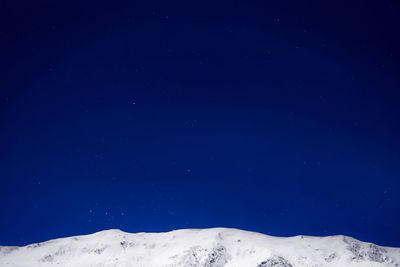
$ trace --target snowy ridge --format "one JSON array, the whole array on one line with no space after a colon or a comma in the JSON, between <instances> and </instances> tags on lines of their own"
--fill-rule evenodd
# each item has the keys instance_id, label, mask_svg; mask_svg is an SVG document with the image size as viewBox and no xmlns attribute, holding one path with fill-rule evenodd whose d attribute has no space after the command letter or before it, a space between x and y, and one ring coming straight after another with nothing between
<instances>
[{"instance_id":1,"label":"snowy ridge","mask_svg":"<svg viewBox=\"0 0 400 267\"><path fill-rule=\"evenodd\" d=\"M400 267L400 248L381 247L370 243L365 243L349 237L343 236L315 237L299 236L284 238L265 235L241 230L224 228L179 230L163 233L128 233L118 230L111 230L103 231L89 235L63 238L21 247L0 247L0 267L45 267L49 266L82 267L199 267L335 267Z\"/></svg>"}]
</instances>

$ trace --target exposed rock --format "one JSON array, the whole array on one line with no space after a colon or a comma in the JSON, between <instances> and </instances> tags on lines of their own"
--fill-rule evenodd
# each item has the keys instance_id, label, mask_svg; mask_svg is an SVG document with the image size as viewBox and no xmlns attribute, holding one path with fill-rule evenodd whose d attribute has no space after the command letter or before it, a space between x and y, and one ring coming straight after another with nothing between
<instances>
[{"instance_id":1,"label":"exposed rock","mask_svg":"<svg viewBox=\"0 0 400 267\"><path fill-rule=\"evenodd\" d=\"M347 249L352 252L353 256L353 259L358 260L368 260L381 263L389 261L389 257L386 254L386 250L373 244L370 244L366 245L357 240L355 240L351 238L345 237L344 242L348 244Z\"/></svg>"},{"instance_id":2,"label":"exposed rock","mask_svg":"<svg viewBox=\"0 0 400 267\"><path fill-rule=\"evenodd\" d=\"M329 254L329 255L325 257L325 261L327 262L331 262L337 258L337 257L336 253L333 253Z\"/></svg>"},{"instance_id":3,"label":"exposed rock","mask_svg":"<svg viewBox=\"0 0 400 267\"><path fill-rule=\"evenodd\" d=\"M173 266L202 267L223 267L227 263L231 256L228 255L225 247L219 245L211 249L208 249L199 247L195 247L185 252L181 258L178 262L178 264L173 264ZM179 258L179 254L172 258Z\"/></svg>"},{"instance_id":4,"label":"exposed rock","mask_svg":"<svg viewBox=\"0 0 400 267\"><path fill-rule=\"evenodd\" d=\"M40 259L40 261L45 262L53 262L54 258L52 255L47 255L43 257Z\"/></svg>"},{"instance_id":5,"label":"exposed rock","mask_svg":"<svg viewBox=\"0 0 400 267\"><path fill-rule=\"evenodd\" d=\"M259 267L293 267L293 265L288 262L285 258L278 256L280 257L274 257L270 258L265 261L262 262L257 265Z\"/></svg>"}]
</instances>

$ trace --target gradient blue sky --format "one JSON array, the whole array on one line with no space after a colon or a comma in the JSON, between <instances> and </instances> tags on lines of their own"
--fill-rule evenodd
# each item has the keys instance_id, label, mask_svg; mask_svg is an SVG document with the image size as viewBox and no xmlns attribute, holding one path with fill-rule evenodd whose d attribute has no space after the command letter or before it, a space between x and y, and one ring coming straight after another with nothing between
<instances>
[{"instance_id":1,"label":"gradient blue sky","mask_svg":"<svg viewBox=\"0 0 400 267\"><path fill-rule=\"evenodd\" d=\"M65 236L90 233L115 227L130 232L149 231L165 231L182 228L233 227L275 235L324 235L343 234L384 245L400 246L400 5L398 1L377 1L141 1L1 1L0 122L0 245L20 245Z\"/></svg>"}]
</instances>

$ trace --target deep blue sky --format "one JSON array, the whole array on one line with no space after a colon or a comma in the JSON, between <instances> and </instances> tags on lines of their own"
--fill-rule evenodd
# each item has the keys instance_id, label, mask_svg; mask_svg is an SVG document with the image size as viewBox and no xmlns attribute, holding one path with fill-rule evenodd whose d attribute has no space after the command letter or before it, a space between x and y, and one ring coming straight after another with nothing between
<instances>
[{"instance_id":1,"label":"deep blue sky","mask_svg":"<svg viewBox=\"0 0 400 267\"><path fill-rule=\"evenodd\" d=\"M213 1L145 1L74 2L68 1L2 1L0 8L0 68L0 200L1 206L0 245L20 245L68 235L85 234L116 227L130 232L149 231L165 231L181 228L234 227L276 235L322 235L343 234L384 245L400 246L400 4L396 1Z\"/></svg>"}]
</instances>

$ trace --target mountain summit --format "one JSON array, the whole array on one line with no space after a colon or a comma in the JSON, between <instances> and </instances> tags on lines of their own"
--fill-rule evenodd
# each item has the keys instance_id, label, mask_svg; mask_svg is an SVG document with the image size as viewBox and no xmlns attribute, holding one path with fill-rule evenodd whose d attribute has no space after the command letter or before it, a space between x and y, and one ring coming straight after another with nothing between
<instances>
[{"instance_id":1,"label":"mountain summit","mask_svg":"<svg viewBox=\"0 0 400 267\"><path fill-rule=\"evenodd\" d=\"M365 243L350 237L342 236L315 237L305 236L283 237L274 237L258 233L226 228L213 228L209 229L197 229L179 230L163 233L128 233L118 230L108 230L88 235L56 239L41 243L37 243L22 247L0 247L0 267L45 267L49 266L70 267L189 267L355 267L400 267L400 248L381 247L371 243Z\"/></svg>"}]
</instances>

